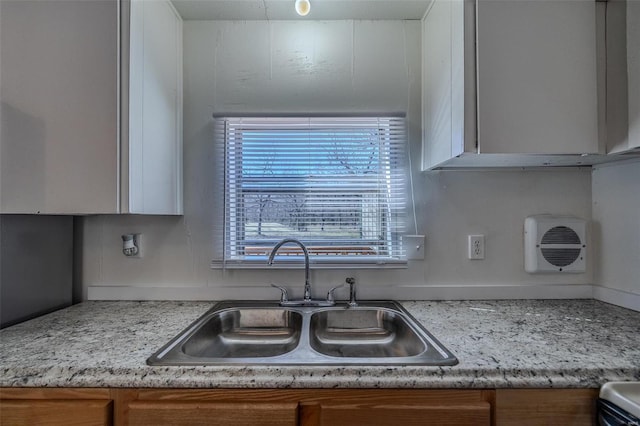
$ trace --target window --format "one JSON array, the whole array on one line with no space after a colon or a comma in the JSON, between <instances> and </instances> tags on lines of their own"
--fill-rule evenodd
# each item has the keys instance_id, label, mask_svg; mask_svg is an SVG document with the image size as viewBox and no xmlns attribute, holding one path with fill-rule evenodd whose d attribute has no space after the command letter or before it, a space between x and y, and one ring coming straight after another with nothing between
<instances>
[{"instance_id":1,"label":"window","mask_svg":"<svg viewBox=\"0 0 640 426\"><path fill-rule=\"evenodd\" d=\"M253 118L223 118L225 145L225 206L224 265L246 264L254 260L263 266L273 246L282 238L297 238L306 245L313 262L317 264L404 263L400 237L405 216L404 159L405 134L403 118L391 117L253 117ZM280 261L300 262L302 250L294 245L285 245L279 251Z\"/></svg>"}]
</instances>

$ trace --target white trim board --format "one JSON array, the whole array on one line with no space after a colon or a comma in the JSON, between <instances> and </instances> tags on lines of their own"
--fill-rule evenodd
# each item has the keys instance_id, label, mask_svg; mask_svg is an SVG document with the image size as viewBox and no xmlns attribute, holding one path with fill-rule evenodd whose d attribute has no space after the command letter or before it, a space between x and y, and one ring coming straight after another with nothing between
<instances>
[{"instance_id":1,"label":"white trim board","mask_svg":"<svg viewBox=\"0 0 640 426\"><path fill-rule=\"evenodd\" d=\"M594 285L593 288L593 297L594 299L636 311L640 311L640 294L636 294L616 289Z\"/></svg>"},{"instance_id":2,"label":"white trim board","mask_svg":"<svg viewBox=\"0 0 640 426\"><path fill-rule=\"evenodd\" d=\"M407 300L478 300L533 299L593 299L593 285L523 285L471 286L466 285L428 286L399 286L379 288L362 286L358 288L358 293L362 300L384 299ZM178 286L144 287L114 286L89 286L87 296L88 300L216 300L231 299L276 300L279 296L275 290L266 285L258 287L206 287L182 287ZM325 293L317 287L314 292L315 297L323 297ZM301 292L301 288L291 288L294 297ZM338 300L344 298L344 294L335 294Z\"/></svg>"}]
</instances>

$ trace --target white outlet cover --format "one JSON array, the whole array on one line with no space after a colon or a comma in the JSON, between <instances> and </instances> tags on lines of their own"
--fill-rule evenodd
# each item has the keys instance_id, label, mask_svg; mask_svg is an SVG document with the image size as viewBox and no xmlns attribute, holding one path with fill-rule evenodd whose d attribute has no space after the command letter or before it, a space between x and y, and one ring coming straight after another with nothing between
<instances>
[{"instance_id":1,"label":"white outlet cover","mask_svg":"<svg viewBox=\"0 0 640 426\"><path fill-rule=\"evenodd\" d=\"M467 256L469 260L483 260L485 257L485 239L484 235L478 234L480 235L468 235L468 254ZM477 250L475 245L477 244Z\"/></svg>"},{"instance_id":2,"label":"white outlet cover","mask_svg":"<svg viewBox=\"0 0 640 426\"><path fill-rule=\"evenodd\" d=\"M138 250L136 254L134 255L129 255L131 256L125 255L125 256L130 259L142 258L142 250L143 246L142 241L142 234L140 233L133 233L135 234L131 234L134 238L134 243L136 246Z\"/></svg>"},{"instance_id":3,"label":"white outlet cover","mask_svg":"<svg viewBox=\"0 0 640 426\"><path fill-rule=\"evenodd\" d=\"M402 238L402 242L405 252L407 260L424 260L425 254L424 255L425 235L403 235Z\"/></svg>"}]
</instances>

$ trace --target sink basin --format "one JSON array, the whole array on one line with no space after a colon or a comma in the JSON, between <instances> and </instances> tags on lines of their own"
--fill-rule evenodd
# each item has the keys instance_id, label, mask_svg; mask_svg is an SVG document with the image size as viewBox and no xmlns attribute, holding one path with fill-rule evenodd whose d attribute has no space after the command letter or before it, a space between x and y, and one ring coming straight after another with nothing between
<instances>
[{"instance_id":1,"label":"sink basin","mask_svg":"<svg viewBox=\"0 0 640 426\"><path fill-rule=\"evenodd\" d=\"M353 309L326 310L312 314L310 324L310 343L312 348L320 353L330 356L339 357L380 358L389 357L410 357L418 355L426 350L426 344L413 330L404 317L392 310L379 308L351 308Z\"/></svg>"},{"instance_id":2,"label":"sink basin","mask_svg":"<svg viewBox=\"0 0 640 426\"><path fill-rule=\"evenodd\" d=\"M191 336L185 342L182 346L182 350L187 356L203 358L217 358L272 357L292 351L299 343L302 317L299 313L283 309L265 308L233 308L213 312Z\"/></svg>"},{"instance_id":3,"label":"sink basin","mask_svg":"<svg viewBox=\"0 0 640 426\"><path fill-rule=\"evenodd\" d=\"M216 305L146 360L149 365L218 365L222 364L335 365L359 364L366 365L455 365L459 361L445 348L398 303L393 301L363 302L356 307L349 307L345 304L337 304L332 307L301 306L297 307L281 307L275 302L247 301L225 301Z\"/></svg>"}]
</instances>

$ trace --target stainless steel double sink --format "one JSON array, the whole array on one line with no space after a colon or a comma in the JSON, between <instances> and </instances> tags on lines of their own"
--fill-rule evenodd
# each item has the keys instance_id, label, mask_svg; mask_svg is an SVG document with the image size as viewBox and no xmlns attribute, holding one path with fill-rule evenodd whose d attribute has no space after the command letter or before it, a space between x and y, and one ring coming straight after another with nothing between
<instances>
[{"instance_id":1,"label":"stainless steel double sink","mask_svg":"<svg viewBox=\"0 0 640 426\"><path fill-rule=\"evenodd\" d=\"M227 364L280 365L424 365L441 366L458 364L458 359L441 344L396 301L362 302L354 307L339 303L330 307L315 307L311 306L281 307L277 302L247 301L225 301L217 304L154 354L146 361L150 365L222 365Z\"/></svg>"}]
</instances>

